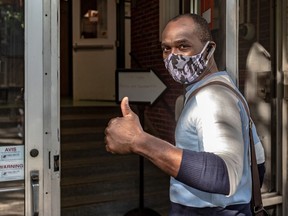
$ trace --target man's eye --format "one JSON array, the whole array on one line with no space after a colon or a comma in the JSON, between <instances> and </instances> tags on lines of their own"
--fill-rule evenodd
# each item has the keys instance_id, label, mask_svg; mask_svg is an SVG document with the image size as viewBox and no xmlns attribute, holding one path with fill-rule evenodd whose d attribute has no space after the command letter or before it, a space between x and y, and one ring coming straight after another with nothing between
<instances>
[{"instance_id":1,"label":"man's eye","mask_svg":"<svg viewBox=\"0 0 288 216\"><path fill-rule=\"evenodd\" d=\"M180 45L179 48L180 50L184 50L188 48L188 46L184 45Z\"/></svg>"},{"instance_id":2,"label":"man's eye","mask_svg":"<svg viewBox=\"0 0 288 216\"><path fill-rule=\"evenodd\" d=\"M168 47L162 47L162 51L165 52L167 52L171 49Z\"/></svg>"}]
</instances>

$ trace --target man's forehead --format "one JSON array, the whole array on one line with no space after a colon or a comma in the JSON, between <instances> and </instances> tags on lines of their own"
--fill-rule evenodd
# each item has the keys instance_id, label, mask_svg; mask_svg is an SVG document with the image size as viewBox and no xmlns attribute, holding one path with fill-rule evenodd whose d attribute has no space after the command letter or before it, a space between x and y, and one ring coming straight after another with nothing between
<instances>
[{"instance_id":1,"label":"man's forehead","mask_svg":"<svg viewBox=\"0 0 288 216\"><path fill-rule=\"evenodd\" d=\"M175 33L179 32L181 34L185 34L187 32L188 34L192 34L190 33L194 32L196 26L192 19L187 19L189 18L183 19L185 18L181 18L179 19L174 21L170 21L166 26L163 31L163 34L171 33L171 31L175 31Z\"/></svg>"},{"instance_id":2,"label":"man's forehead","mask_svg":"<svg viewBox=\"0 0 288 216\"><path fill-rule=\"evenodd\" d=\"M182 17L180 18L179 18L175 20L170 21L167 26L169 25L182 26L182 27L189 26L195 26L195 23L193 19L189 17Z\"/></svg>"}]
</instances>

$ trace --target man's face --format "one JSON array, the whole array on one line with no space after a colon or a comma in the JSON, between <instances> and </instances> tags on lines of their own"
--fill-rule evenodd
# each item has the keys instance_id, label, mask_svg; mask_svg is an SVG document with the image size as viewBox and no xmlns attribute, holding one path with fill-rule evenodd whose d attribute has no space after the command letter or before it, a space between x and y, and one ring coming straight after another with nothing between
<instances>
[{"instance_id":1,"label":"man's face","mask_svg":"<svg viewBox=\"0 0 288 216\"><path fill-rule=\"evenodd\" d=\"M162 34L162 43L163 57L164 59L168 57L168 55L172 53L176 54L180 54L188 56L196 55L196 54L200 53L203 48L203 45L200 40L198 36L195 32L196 26L193 21L193 20L187 17L183 17L175 21L168 23L164 30Z\"/></svg>"}]
</instances>

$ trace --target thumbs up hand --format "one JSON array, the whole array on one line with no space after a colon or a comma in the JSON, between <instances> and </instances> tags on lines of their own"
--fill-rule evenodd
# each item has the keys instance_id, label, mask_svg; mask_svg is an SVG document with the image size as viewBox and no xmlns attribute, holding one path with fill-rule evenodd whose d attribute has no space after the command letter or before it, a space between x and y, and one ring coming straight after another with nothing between
<instances>
[{"instance_id":1,"label":"thumbs up hand","mask_svg":"<svg viewBox=\"0 0 288 216\"><path fill-rule=\"evenodd\" d=\"M110 120L105 130L105 138L106 150L109 152L119 154L125 154L132 153L135 144L135 140L143 131L143 130L138 117L131 109L129 105L128 97L124 97L121 102L121 109L123 117L118 117Z\"/></svg>"}]
</instances>

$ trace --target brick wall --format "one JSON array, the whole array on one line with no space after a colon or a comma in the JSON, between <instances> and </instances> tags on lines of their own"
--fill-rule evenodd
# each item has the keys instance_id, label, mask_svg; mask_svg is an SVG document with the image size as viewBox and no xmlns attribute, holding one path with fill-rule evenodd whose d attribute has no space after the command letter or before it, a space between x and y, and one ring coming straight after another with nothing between
<instances>
[{"instance_id":1,"label":"brick wall","mask_svg":"<svg viewBox=\"0 0 288 216\"><path fill-rule=\"evenodd\" d=\"M132 1L131 16L131 52L138 62L132 60L132 68L152 68L159 77L167 86L167 91L151 106L146 108L145 113L146 117L150 120L153 126L157 131L157 136L174 144L174 135L175 123L174 118L175 100L183 91L181 85L174 82L166 70L162 58L161 44L159 40L159 0L138 0L136 1Z\"/></svg>"}]
</instances>

